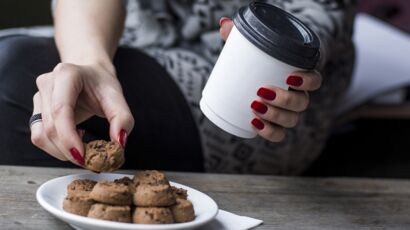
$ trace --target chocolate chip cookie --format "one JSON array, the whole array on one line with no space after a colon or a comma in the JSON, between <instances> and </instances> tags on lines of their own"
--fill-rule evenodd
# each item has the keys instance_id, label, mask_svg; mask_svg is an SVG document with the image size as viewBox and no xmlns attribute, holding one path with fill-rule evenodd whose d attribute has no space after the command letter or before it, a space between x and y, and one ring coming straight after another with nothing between
<instances>
[{"instance_id":1,"label":"chocolate chip cookie","mask_svg":"<svg viewBox=\"0 0 410 230\"><path fill-rule=\"evenodd\" d=\"M140 184L142 185L137 186L135 192L133 196L133 201L135 206L148 207L164 207L173 205L175 202L175 198L172 191L170 186L162 184L158 185Z\"/></svg>"},{"instance_id":2,"label":"chocolate chip cookie","mask_svg":"<svg viewBox=\"0 0 410 230\"><path fill-rule=\"evenodd\" d=\"M111 172L116 170L120 168L125 162L124 151L122 147L119 143L115 142L109 142L102 140L98 140L90 142L86 144L85 159L85 168L95 172Z\"/></svg>"},{"instance_id":3,"label":"chocolate chip cookie","mask_svg":"<svg viewBox=\"0 0 410 230\"><path fill-rule=\"evenodd\" d=\"M132 191L130 186L122 183L117 182L101 181L96 184L90 194L90 199L91 197L94 201L106 204L115 205L131 205L132 203Z\"/></svg>"},{"instance_id":4,"label":"chocolate chip cookie","mask_svg":"<svg viewBox=\"0 0 410 230\"><path fill-rule=\"evenodd\" d=\"M174 223L173 216L171 210L168 208L148 207L150 208L137 207L134 212L133 215L133 222L139 224L169 224Z\"/></svg>"},{"instance_id":5,"label":"chocolate chip cookie","mask_svg":"<svg viewBox=\"0 0 410 230\"><path fill-rule=\"evenodd\" d=\"M128 206L116 206L104 204L96 204L92 205L89 211L87 216L91 218L94 218L103 220L114 221L118 222L131 223L132 222L131 213L131 208Z\"/></svg>"},{"instance_id":6,"label":"chocolate chip cookie","mask_svg":"<svg viewBox=\"0 0 410 230\"><path fill-rule=\"evenodd\" d=\"M169 182L164 173L160 172L156 170L148 170L144 171L140 171L135 174L133 180L136 186L141 185L147 184L150 185L161 185L159 184L165 185L169 185Z\"/></svg>"},{"instance_id":7,"label":"chocolate chip cookie","mask_svg":"<svg viewBox=\"0 0 410 230\"><path fill-rule=\"evenodd\" d=\"M183 199L177 199L175 205L171 206L171 209L175 222L180 223L187 222L191 221L195 219L195 214L194 209L192 204L189 200Z\"/></svg>"}]
</instances>

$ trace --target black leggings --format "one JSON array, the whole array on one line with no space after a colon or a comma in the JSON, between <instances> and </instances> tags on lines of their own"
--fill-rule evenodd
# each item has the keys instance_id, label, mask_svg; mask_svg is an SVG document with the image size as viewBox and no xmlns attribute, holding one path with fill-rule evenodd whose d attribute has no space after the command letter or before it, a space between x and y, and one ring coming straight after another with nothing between
<instances>
[{"instance_id":1,"label":"black leggings","mask_svg":"<svg viewBox=\"0 0 410 230\"><path fill-rule=\"evenodd\" d=\"M199 135L189 107L178 87L165 70L153 59L138 50L129 48L119 48L114 60L114 64L127 101L135 119L135 128L128 138L126 153L126 162L123 168L154 169L184 171L203 171L203 162ZM55 159L31 144L28 122L33 110L32 98L37 90L35 82L36 77L43 73L50 72L60 60L53 39L23 36L8 36L0 39L0 164L15 165L48 166L73 166L72 164ZM104 139L109 140L108 124L105 119L94 117L78 126L86 130L85 141L96 139Z\"/></svg>"}]
</instances>

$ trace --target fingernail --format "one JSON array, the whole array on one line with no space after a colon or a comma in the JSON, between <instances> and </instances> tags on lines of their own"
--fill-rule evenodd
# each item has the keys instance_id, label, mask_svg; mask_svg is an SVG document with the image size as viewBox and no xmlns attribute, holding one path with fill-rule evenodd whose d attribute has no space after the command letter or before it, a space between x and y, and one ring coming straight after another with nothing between
<instances>
[{"instance_id":1,"label":"fingernail","mask_svg":"<svg viewBox=\"0 0 410 230\"><path fill-rule=\"evenodd\" d=\"M123 129L121 129L119 136L119 140L118 140L120 144L121 144L123 148L125 148L127 143L127 132Z\"/></svg>"},{"instance_id":2,"label":"fingernail","mask_svg":"<svg viewBox=\"0 0 410 230\"><path fill-rule=\"evenodd\" d=\"M83 157L81 155L79 151L75 148L71 148L70 151L70 152L72 156L80 165L84 165L85 161Z\"/></svg>"},{"instance_id":3,"label":"fingernail","mask_svg":"<svg viewBox=\"0 0 410 230\"><path fill-rule=\"evenodd\" d=\"M266 105L257 101L253 101L251 105L251 108L259 113L264 114L267 112L268 108Z\"/></svg>"},{"instance_id":4,"label":"fingernail","mask_svg":"<svg viewBox=\"0 0 410 230\"><path fill-rule=\"evenodd\" d=\"M261 87L263 88L261 88L257 91L257 95L262 98L267 100L272 101L276 98L276 93L273 91L269 89L265 88Z\"/></svg>"},{"instance_id":5,"label":"fingernail","mask_svg":"<svg viewBox=\"0 0 410 230\"><path fill-rule=\"evenodd\" d=\"M252 125L256 128L260 130L264 129L264 123L260 120L256 118L254 118L251 123L252 123Z\"/></svg>"},{"instance_id":6,"label":"fingernail","mask_svg":"<svg viewBox=\"0 0 410 230\"><path fill-rule=\"evenodd\" d=\"M303 83L303 79L301 77L297 76L289 76L287 80L287 84L293 86L298 87L302 85Z\"/></svg>"},{"instance_id":7,"label":"fingernail","mask_svg":"<svg viewBox=\"0 0 410 230\"><path fill-rule=\"evenodd\" d=\"M222 17L219 22L219 26L222 26L223 24L224 23L230 19L227 17Z\"/></svg>"}]
</instances>

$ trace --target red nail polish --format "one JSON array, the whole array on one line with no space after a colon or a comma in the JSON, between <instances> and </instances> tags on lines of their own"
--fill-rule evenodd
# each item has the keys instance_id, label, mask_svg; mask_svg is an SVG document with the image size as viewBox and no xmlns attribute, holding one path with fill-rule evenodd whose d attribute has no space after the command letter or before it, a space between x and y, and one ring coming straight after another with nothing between
<instances>
[{"instance_id":1,"label":"red nail polish","mask_svg":"<svg viewBox=\"0 0 410 230\"><path fill-rule=\"evenodd\" d=\"M79 151L75 148L71 148L70 151L70 152L72 156L80 165L84 165L85 161L83 157L81 155Z\"/></svg>"},{"instance_id":2,"label":"red nail polish","mask_svg":"<svg viewBox=\"0 0 410 230\"><path fill-rule=\"evenodd\" d=\"M127 132L123 129L121 129L119 136L119 140L118 140L120 144L121 144L123 148L125 148L127 143Z\"/></svg>"},{"instance_id":3,"label":"red nail polish","mask_svg":"<svg viewBox=\"0 0 410 230\"><path fill-rule=\"evenodd\" d=\"M253 101L251 105L251 108L259 113L264 114L267 112L268 108L266 105L257 101Z\"/></svg>"},{"instance_id":4,"label":"red nail polish","mask_svg":"<svg viewBox=\"0 0 410 230\"><path fill-rule=\"evenodd\" d=\"M219 24L220 28L223 24L225 22L230 19L227 17L222 17L219 22Z\"/></svg>"},{"instance_id":5,"label":"red nail polish","mask_svg":"<svg viewBox=\"0 0 410 230\"><path fill-rule=\"evenodd\" d=\"M265 88L261 88L257 91L257 95L262 98L267 100L272 101L276 98L276 93L273 91L269 89Z\"/></svg>"},{"instance_id":6,"label":"red nail polish","mask_svg":"<svg viewBox=\"0 0 410 230\"><path fill-rule=\"evenodd\" d=\"M293 86L298 87L302 85L303 83L303 79L301 77L297 76L289 76L287 80L287 84Z\"/></svg>"},{"instance_id":7,"label":"red nail polish","mask_svg":"<svg viewBox=\"0 0 410 230\"><path fill-rule=\"evenodd\" d=\"M251 123L252 123L252 125L256 128L260 130L264 129L264 123L260 120L256 118L254 118Z\"/></svg>"}]
</instances>

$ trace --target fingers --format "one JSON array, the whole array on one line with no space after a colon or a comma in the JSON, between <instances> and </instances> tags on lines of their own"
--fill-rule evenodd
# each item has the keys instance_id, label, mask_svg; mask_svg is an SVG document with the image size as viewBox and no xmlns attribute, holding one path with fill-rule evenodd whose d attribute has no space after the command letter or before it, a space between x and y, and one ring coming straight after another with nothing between
<instances>
[{"instance_id":1,"label":"fingers","mask_svg":"<svg viewBox=\"0 0 410 230\"><path fill-rule=\"evenodd\" d=\"M287 78L286 83L292 88L297 90L306 91L313 91L319 89L321 85L322 81L322 79L321 74L317 71L298 71L300 72L295 72L293 73Z\"/></svg>"},{"instance_id":2,"label":"fingers","mask_svg":"<svg viewBox=\"0 0 410 230\"><path fill-rule=\"evenodd\" d=\"M106 117L110 124L110 136L112 141L117 141L125 148L127 140L128 135L132 130L134 126L134 119L123 95L121 91L115 90L106 90L103 98L99 99L101 106Z\"/></svg>"},{"instance_id":3,"label":"fingers","mask_svg":"<svg viewBox=\"0 0 410 230\"><path fill-rule=\"evenodd\" d=\"M62 131L58 125L61 125L60 120L60 112L56 112L56 104L55 99L59 99L59 97L54 95L53 96L54 92L63 92L60 86L57 87L55 86L61 83L56 84L56 79L65 79L59 76L65 76L59 71L54 70L53 74L45 74L38 77L36 82L38 87L41 98L41 111L43 119L43 124L45 136L42 140L44 145L49 146L53 145L57 150L61 154L67 159L74 163L74 164L82 166L84 162L81 153L78 149L82 149L82 147L67 147L67 139L62 139L60 134L67 135L65 130ZM75 135L78 136L77 132L74 124ZM52 151L49 149L44 149L48 152ZM67 85L68 90L72 85ZM54 72L56 72L58 76L54 76ZM80 141L80 146L82 146L82 142Z\"/></svg>"},{"instance_id":4,"label":"fingers","mask_svg":"<svg viewBox=\"0 0 410 230\"><path fill-rule=\"evenodd\" d=\"M256 116L257 117L250 122L261 137L274 142L282 141L285 136L285 128L292 128L296 126L299 120L299 113L307 109L309 102L309 96L305 91L313 91L319 89L322 82L322 78L319 72L315 71L300 71L290 74L286 81L290 88L295 89L295 91L290 91L282 89L278 87L270 86L265 86L258 89L257 94L261 99L252 102L251 107Z\"/></svg>"},{"instance_id":5,"label":"fingers","mask_svg":"<svg viewBox=\"0 0 410 230\"><path fill-rule=\"evenodd\" d=\"M51 110L50 106L51 102L53 87L53 80L51 74L43 74L37 78L36 82L39 90L39 94L41 99L41 106L40 110L42 115L42 123L45 137L42 143L46 146L54 146L58 151L58 153L64 155L64 152L57 140L57 134L54 126L54 122L53 118L51 114ZM70 159L66 156L65 157L66 159Z\"/></svg>"},{"instance_id":6,"label":"fingers","mask_svg":"<svg viewBox=\"0 0 410 230\"><path fill-rule=\"evenodd\" d=\"M53 73L54 77L54 85L52 93L52 99L50 103L51 113L56 134L57 134L56 142L58 142L61 150L72 162L80 165L84 165L84 148L83 143L76 128L75 113L75 109L78 97L83 87L80 72L75 68L66 64L60 64L55 69Z\"/></svg>"},{"instance_id":7,"label":"fingers","mask_svg":"<svg viewBox=\"0 0 410 230\"><path fill-rule=\"evenodd\" d=\"M272 142L282 142L285 137L285 129L282 127L262 120L258 118L254 118L251 122L256 132L263 138Z\"/></svg>"},{"instance_id":8,"label":"fingers","mask_svg":"<svg viewBox=\"0 0 410 230\"><path fill-rule=\"evenodd\" d=\"M36 80L37 87L39 90L39 94L41 98L41 106L40 110L42 114L42 121L44 129L45 132L48 137L54 137L55 135L55 131L53 122L49 105L51 102L51 96L53 89L53 85L52 78L50 74L44 74L39 76Z\"/></svg>"},{"instance_id":9,"label":"fingers","mask_svg":"<svg viewBox=\"0 0 410 230\"><path fill-rule=\"evenodd\" d=\"M299 120L299 115L298 113L282 109L273 106L267 105L260 101L254 101L251 105L251 107L256 115L260 118L271 123L273 123L281 126L285 128L292 128L296 126Z\"/></svg>"},{"instance_id":10,"label":"fingers","mask_svg":"<svg viewBox=\"0 0 410 230\"><path fill-rule=\"evenodd\" d=\"M34 145L43 150L52 156L62 161L67 161L67 159L56 147L53 143L49 140L44 131L43 122L35 122L31 127L31 140ZM41 113L41 98L39 93L38 92L34 95L33 100L33 115L36 114Z\"/></svg>"},{"instance_id":11,"label":"fingers","mask_svg":"<svg viewBox=\"0 0 410 230\"><path fill-rule=\"evenodd\" d=\"M287 110L295 112L301 112L307 109L309 102L309 98L307 94L303 92L297 91L290 91L282 89L278 87L270 86L266 86L261 88L257 91L257 95L262 99L262 101L266 104Z\"/></svg>"},{"instance_id":12,"label":"fingers","mask_svg":"<svg viewBox=\"0 0 410 230\"><path fill-rule=\"evenodd\" d=\"M220 34L222 38L222 39L226 41L233 27L233 22L230 18L226 17L222 17L220 20L219 25L220 23Z\"/></svg>"}]
</instances>

